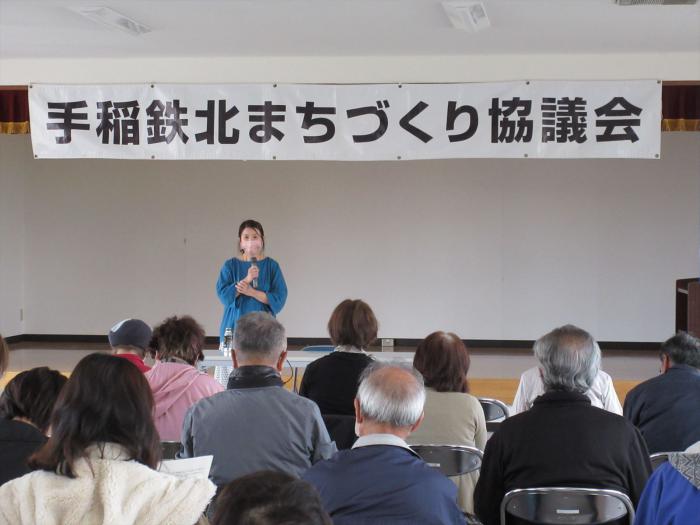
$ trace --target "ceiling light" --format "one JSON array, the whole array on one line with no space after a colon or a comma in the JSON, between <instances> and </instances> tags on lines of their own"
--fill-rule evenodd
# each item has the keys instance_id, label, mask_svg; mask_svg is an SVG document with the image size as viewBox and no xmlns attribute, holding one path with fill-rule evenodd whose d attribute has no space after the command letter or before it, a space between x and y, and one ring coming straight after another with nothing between
<instances>
[{"instance_id":1,"label":"ceiling light","mask_svg":"<svg viewBox=\"0 0 700 525\"><path fill-rule=\"evenodd\" d=\"M81 7L69 8L73 11L91 20L126 32L134 36L138 36L150 32L151 28L115 11L109 7L97 6L91 7Z\"/></svg>"},{"instance_id":2,"label":"ceiling light","mask_svg":"<svg viewBox=\"0 0 700 525\"><path fill-rule=\"evenodd\" d=\"M483 2L477 1L452 0L442 2L442 5L452 25L458 29L471 32L475 32L490 27L490 23Z\"/></svg>"}]
</instances>

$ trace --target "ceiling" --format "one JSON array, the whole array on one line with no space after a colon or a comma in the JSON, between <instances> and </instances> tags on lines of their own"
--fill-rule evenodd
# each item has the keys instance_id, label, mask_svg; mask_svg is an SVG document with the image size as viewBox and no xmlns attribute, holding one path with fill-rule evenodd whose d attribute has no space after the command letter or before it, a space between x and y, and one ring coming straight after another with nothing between
<instances>
[{"instance_id":1,"label":"ceiling","mask_svg":"<svg viewBox=\"0 0 700 525\"><path fill-rule=\"evenodd\" d=\"M536 54L561 53L633 53L700 52L700 6L615 6L612 0L483 0L492 27L477 33L469 33L452 28L438 0L102 0L0 0L0 58L62 58L274 56L346 56ZM152 28L152 32L137 37L99 24L77 14L68 8L81 6L107 6Z\"/></svg>"}]
</instances>

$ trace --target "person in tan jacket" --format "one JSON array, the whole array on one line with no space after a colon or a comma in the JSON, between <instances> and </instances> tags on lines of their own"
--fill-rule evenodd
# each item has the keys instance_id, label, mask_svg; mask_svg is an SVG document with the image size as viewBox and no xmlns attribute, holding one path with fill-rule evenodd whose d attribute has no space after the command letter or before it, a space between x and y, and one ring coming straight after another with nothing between
<instances>
[{"instance_id":1,"label":"person in tan jacket","mask_svg":"<svg viewBox=\"0 0 700 525\"><path fill-rule=\"evenodd\" d=\"M415 353L413 365L423 375L426 387L425 417L423 423L409 438L409 444L462 445L476 447L483 450L486 444L487 434L484 412L477 398L470 394L467 378L470 364L469 352L460 338L455 334L438 331L431 334L420 343ZM473 514L473 493L478 477L478 471L464 475L451 478L458 486L458 503L463 511Z\"/></svg>"}]
</instances>

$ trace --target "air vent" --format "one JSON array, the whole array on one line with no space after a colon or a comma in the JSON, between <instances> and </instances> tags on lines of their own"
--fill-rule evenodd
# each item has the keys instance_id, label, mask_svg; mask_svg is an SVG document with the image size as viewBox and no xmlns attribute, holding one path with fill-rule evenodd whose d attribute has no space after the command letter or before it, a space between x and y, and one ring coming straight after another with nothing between
<instances>
[{"instance_id":1,"label":"air vent","mask_svg":"<svg viewBox=\"0 0 700 525\"><path fill-rule=\"evenodd\" d=\"M443 1L442 5L453 27L466 31L475 32L490 27L490 22L485 9L483 2L459 0Z\"/></svg>"},{"instance_id":2,"label":"air vent","mask_svg":"<svg viewBox=\"0 0 700 525\"><path fill-rule=\"evenodd\" d=\"M112 9L107 7L97 6L93 7L82 7L68 8L73 11L93 21L128 33L134 36L138 36L150 32L151 28Z\"/></svg>"},{"instance_id":3,"label":"air vent","mask_svg":"<svg viewBox=\"0 0 700 525\"><path fill-rule=\"evenodd\" d=\"M624 6L639 5L693 5L697 4L698 0L613 0L618 5Z\"/></svg>"}]
</instances>

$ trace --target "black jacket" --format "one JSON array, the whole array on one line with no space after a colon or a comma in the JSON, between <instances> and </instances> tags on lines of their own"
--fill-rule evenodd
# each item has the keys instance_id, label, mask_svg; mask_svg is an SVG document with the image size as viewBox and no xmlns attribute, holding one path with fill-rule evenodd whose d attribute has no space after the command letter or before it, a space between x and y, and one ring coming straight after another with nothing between
<instances>
[{"instance_id":1,"label":"black jacket","mask_svg":"<svg viewBox=\"0 0 700 525\"><path fill-rule=\"evenodd\" d=\"M0 485L31 472L26 463L27 458L45 443L47 439L37 428L29 424L12 420L0 419Z\"/></svg>"},{"instance_id":2,"label":"black jacket","mask_svg":"<svg viewBox=\"0 0 700 525\"><path fill-rule=\"evenodd\" d=\"M592 406L586 396L572 392L552 391L537 398L531 409L505 420L487 443L480 475L475 491L475 511L485 525L498 525L501 500L508 491L519 488L562 486L615 489L627 493L635 505L651 472L651 467L646 446L638 430L622 417Z\"/></svg>"},{"instance_id":3,"label":"black jacket","mask_svg":"<svg viewBox=\"0 0 700 525\"><path fill-rule=\"evenodd\" d=\"M655 377L640 384L629 392L624 402L624 416L640 430L651 453L662 452L683 451L691 445L700 440L700 370L687 365L675 365L664 374Z\"/></svg>"},{"instance_id":4,"label":"black jacket","mask_svg":"<svg viewBox=\"0 0 700 525\"><path fill-rule=\"evenodd\" d=\"M319 407L322 414L354 415L354 407L353 402L357 392L359 379L366 366L372 362L372 358L367 354L356 352L345 352L335 351L310 363L305 369L299 393L303 396L315 401Z\"/></svg>"}]
</instances>

